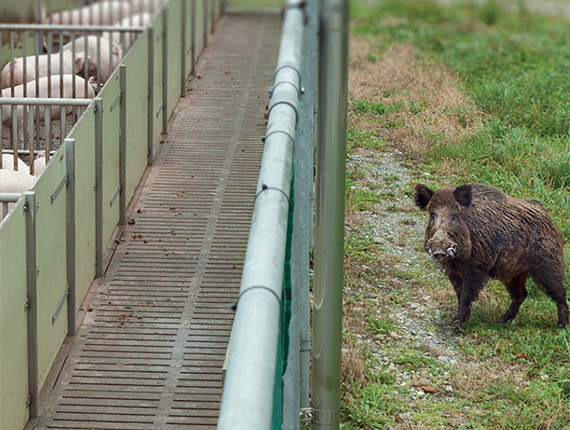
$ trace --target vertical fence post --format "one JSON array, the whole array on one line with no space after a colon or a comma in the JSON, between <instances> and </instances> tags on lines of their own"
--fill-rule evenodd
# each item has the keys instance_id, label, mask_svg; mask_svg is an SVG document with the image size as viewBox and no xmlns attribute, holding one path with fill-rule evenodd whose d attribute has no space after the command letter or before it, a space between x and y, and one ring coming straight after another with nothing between
<instances>
[{"instance_id":1,"label":"vertical fence post","mask_svg":"<svg viewBox=\"0 0 570 430\"><path fill-rule=\"evenodd\" d=\"M187 0L181 0L181 91L180 96L185 98L186 94L185 86L186 88L186 37L187 15Z\"/></svg>"},{"instance_id":2,"label":"vertical fence post","mask_svg":"<svg viewBox=\"0 0 570 430\"><path fill-rule=\"evenodd\" d=\"M154 111L153 113L154 107L154 28L149 26L148 30L148 90L147 97L148 95L147 112L147 159L148 165L153 165L154 137Z\"/></svg>"},{"instance_id":3,"label":"vertical fence post","mask_svg":"<svg viewBox=\"0 0 570 430\"><path fill-rule=\"evenodd\" d=\"M216 7L216 0L211 0L210 19L210 33L212 34L214 33L216 17L217 8Z\"/></svg>"},{"instance_id":4,"label":"vertical fence post","mask_svg":"<svg viewBox=\"0 0 570 430\"><path fill-rule=\"evenodd\" d=\"M38 414L38 394L39 390L38 373L38 337L37 314L37 272L36 249L36 207L35 192L28 191L24 193L25 202L24 207L26 214L26 256L27 262L26 266L27 282L27 300L25 306L27 313L28 361L28 373L29 395L28 401L30 418L36 418Z\"/></svg>"},{"instance_id":5,"label":"vertical fence post","mask_svg":"<svg viewBox=\"0 0 570 430\"><path fill-rule=\"evenodd\" d=\"M207 46L208 44L208 8L209 4L208 0L203 0L203 6L204 10L203 19L203 46L202 48Z\"/></svg>"},{"instance_id":6,"label":"vertical fence post","mask_svg":"<svg viewBox=\"0 0 570 430\"><path fill-rule=\"evenodd\" d=\"M166 6L162 12L162 74L162 133L165 134L167 133L168 112L168 31L167 18L168 12Z\"/></svg>"},{"instance_id":7,"label":"vertical fence post","mask_svg":"<svg viewBox=\"0 0 570 430\"><path fill-rule=\"evenodd\" d=\"M310 333L310 250L312 245L313 209L314 146L316 137L317 70L316 66L317 54L319 7L318 2L307 2L305 6L305 25L303 33L303 45L301 67L301 74L303 81L303 93L300 107L299 124L295 138L294 211L291 264L292 287L291 322L289 330L298 336L297 350L289 353L296 355L298 362L297 375L289 376L295 378L297 393L297 407L304 409L309 407L310 361L311 338ZM299 428L298 420L284 414L284 429ZM292 358L289 358L287 372L290 372ZM293 328L293 315L296 315L296 324ZM294 423L285 427L286 422Z\"/></svg>"},{"instance_id":8,"label":"vertical fence post","mask_svg":"<svg viewBox=\"0 0 570 430\"><path fill-rule=\"evenodd\" d=\"M103 160L102 123L103 106L101 98L95 98L94 102L95 124L95 201L96 205L95 210L95 220L96 240L95 249L96 253L95 268L95 277L100 277L103 273L103 254L104 250L103 237Z\"/></svg>"},{"instance_id":9,"label":"vertical fence post","mask_svg":"<svg viewBox=\"0 0 570 430\"><path fill-rule=\"evenodd\" d=\"M66 197L66 253L67 275L68 292L67 303L68 329L68 333L73 336L76 334L76 240L75 207L75 139L65 139L66 165L67 178Z\"/></svg>"},{"instance_id":10,"label":"vertical fence post","mask_svg":"<svg viewBox=\"0 0 570 430\"><path fill-rule=\"evenodd\" d=\"M126 66L127 65L121 64L119 72L120 82L120 91L121 95L120 102L120 126L119 149L119 180L120 184L119 193L119 225L126 225L126 208L127 204L126 200L127 170L126 139L127 137L126 132L127 116L126 118L127 99Z\"/></svg>"},{"instance_id":11,"label":"vertical fence post","mask_svg":"<svg viewBox=\"0 0 570 430\"><path fill-rule=\"evenodd\" d=\"M196 13L196 0L191 0L191 17L192 15L191 24L191 59L192 63L191 68L191 74L195 74L196 54L196 18L197 20Z\"/></svg>"},{"instance_id":12,"label":"vertical fence post","mask_svg":"<svg viewBox=\"0 0 570 430\"><path fill-rule=\"evenodd\" d=\"M319 115L316 178L316 218L313 332L313 374L312 397L314 412L313 429L326 430L339 428L342 321L342 306L344 239L344 213L346 154L347 65L348 47L348 0L323 0L320 15L319 78L319 98L318 109Z\"/></svg>"}]
</instances>

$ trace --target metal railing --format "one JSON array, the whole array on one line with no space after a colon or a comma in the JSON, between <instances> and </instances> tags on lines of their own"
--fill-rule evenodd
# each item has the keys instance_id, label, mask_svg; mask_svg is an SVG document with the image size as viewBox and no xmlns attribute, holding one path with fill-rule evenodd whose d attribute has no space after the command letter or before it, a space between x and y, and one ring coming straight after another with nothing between
<instances>
[{"instance_id":1,"label":"metal railing","mask_svg":"<svg viewBox=\"0 0 570 430\"><path fill-rule=\"evenodd\" d=\"M227 430L299 429L301 420L310 421L314 429L337 429L340 421L340 393L344 227L348 28L348 1L332 0L303 2L290 0L285 10L282 38L269 108L267 132L240 292L232 334L218 429ZM309 406L308 373L309 332L309 252L312 234L313 145L318 142L316 150L315 267L313 294L313 331L312 400ZM318 47L318 133L315 132L317 43ZM290 301L290 308L283 308L283 301ZM291 189L293 169L293 196Z\"/></svg>"},{"instance_id":2,"label":"metal railing","mask_svg":"<svg viewBox=\"0 0 570 430\"><path fill-rule=\"evenodd\" d=\"M278 62L269 106L267 130L250 232L230 348L228 367L225 380L218 428L224 430L265 429L270 427L273 416L272 402L276 372L280 317L289 212L289 204L295 133L299 116L299 99L301 95L301 82L300 66L304 15L299 2L288 2L284 21Z\"/></svg>"}]
</instances>

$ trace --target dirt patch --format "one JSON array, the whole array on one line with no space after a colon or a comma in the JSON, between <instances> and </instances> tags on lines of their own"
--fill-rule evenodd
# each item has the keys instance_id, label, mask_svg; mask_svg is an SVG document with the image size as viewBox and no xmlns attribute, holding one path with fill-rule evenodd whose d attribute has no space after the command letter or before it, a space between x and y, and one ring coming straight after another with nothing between
<instances>
[{"instance_id":1,"label":"dirt patch","mask_svg":"<svg viewBox=\"0 0 570 430\"><path fill-rule=\"evenodd\" d=\"M349 105L357 100L398 107L394 111L384 114L380 122L374 120L374 114L356 115L349 116L349 124L365 131L373 131L382 139L393 144L407 153L421 156L435 143L440 142L445 143L457 141L463 135L472 131L477 126L482 115L473 103L464 96L457 88L458 81L448 70L419 56L410 45L397 45L382 51L376 40L352 37L350 43L349 78ZM377 128L377 124L387 124L391 126Z\"/></svg>"}]
</instances>

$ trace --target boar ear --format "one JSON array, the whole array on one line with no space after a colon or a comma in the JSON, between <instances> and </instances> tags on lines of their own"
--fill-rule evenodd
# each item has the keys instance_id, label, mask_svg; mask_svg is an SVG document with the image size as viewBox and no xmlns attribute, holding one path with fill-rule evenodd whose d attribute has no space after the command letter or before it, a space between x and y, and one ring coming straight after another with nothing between
<instances>
[{"instance_id":1,"label":"boar ear","mask_svg":"<svg viewBox=\"0 0 570 430\"><path fill-rule=\"evenodd\" d=\"M428 205L430 201L433 196L434 192L426 186L422 184L417 184L415 193L414 197L416 205L422 210L426 210Z\"/></svg>"},{"instance_id":2,"label":"boar ear","mask_svg":"<svg viewBox=\"0 0 570 430\"><path fill-rule=\"evenodd\" d=\"M472 199L472 184L466 184L457 187L454 191L454 196L457 202L464 207L467 208L471 205Z\"/></svg>"}]
</instances>

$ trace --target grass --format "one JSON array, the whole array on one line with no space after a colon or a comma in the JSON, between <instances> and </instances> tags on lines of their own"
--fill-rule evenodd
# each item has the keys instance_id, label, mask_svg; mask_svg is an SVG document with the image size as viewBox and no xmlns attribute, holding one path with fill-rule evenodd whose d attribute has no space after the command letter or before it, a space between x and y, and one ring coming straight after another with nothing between
<instances>
[{"instance_id":1,"label":"grass","mask_svg":"<svg viewBox=\"0 0 570 430\"><path fill-rule=\"evenodd\" d=\"M352 227L347 232L346 258L347 290L345 309L345 344L350 346L352 356L360 358L360 370L343 382L341 421L344 429L450 429L570 429L570 331L554 329L556 312L553 302L529 280L529 295L514 323L499 326L496 322L510 303L502 283L491 280L475 305L469 322L447 335L460 355L458 365L443 364L436 359L440 351L421 350L401 328L402 314L409 315L407 305L420 301L416 288L421 285L430 299L420 317L433 323L433 331L443 333L456 310L456 299L447 281L426 257L409 262L388 245L382 244L361 212L388 218L402 213L411 215L398 222L403 232L425 222L420 214L412 214L399 197L410 199L415 181L436 187L474 181L495 185L515 197L540 199L560 227L566 240L570 240L570 36L568 21L529 14L522 1L516 11L506 12L499 1L489 0L478 7L472 2L443 7L427 1L389 0L376 3L353 1L349 101L348 154L394 152L411 174L410 184L396 174L383 176L383 187L375 186L360 163L353 162L347 173L347 218ZM395 237L392 245L421 254L421 238ZM416 389L418 377L423 386L434 387L433 393ZM566 267L565 288L570 289L570 270ZM565 260L570 262L570 245L565 246ZM407 375L407 380L393 375Z\"/></svg>"}]
</instances>

